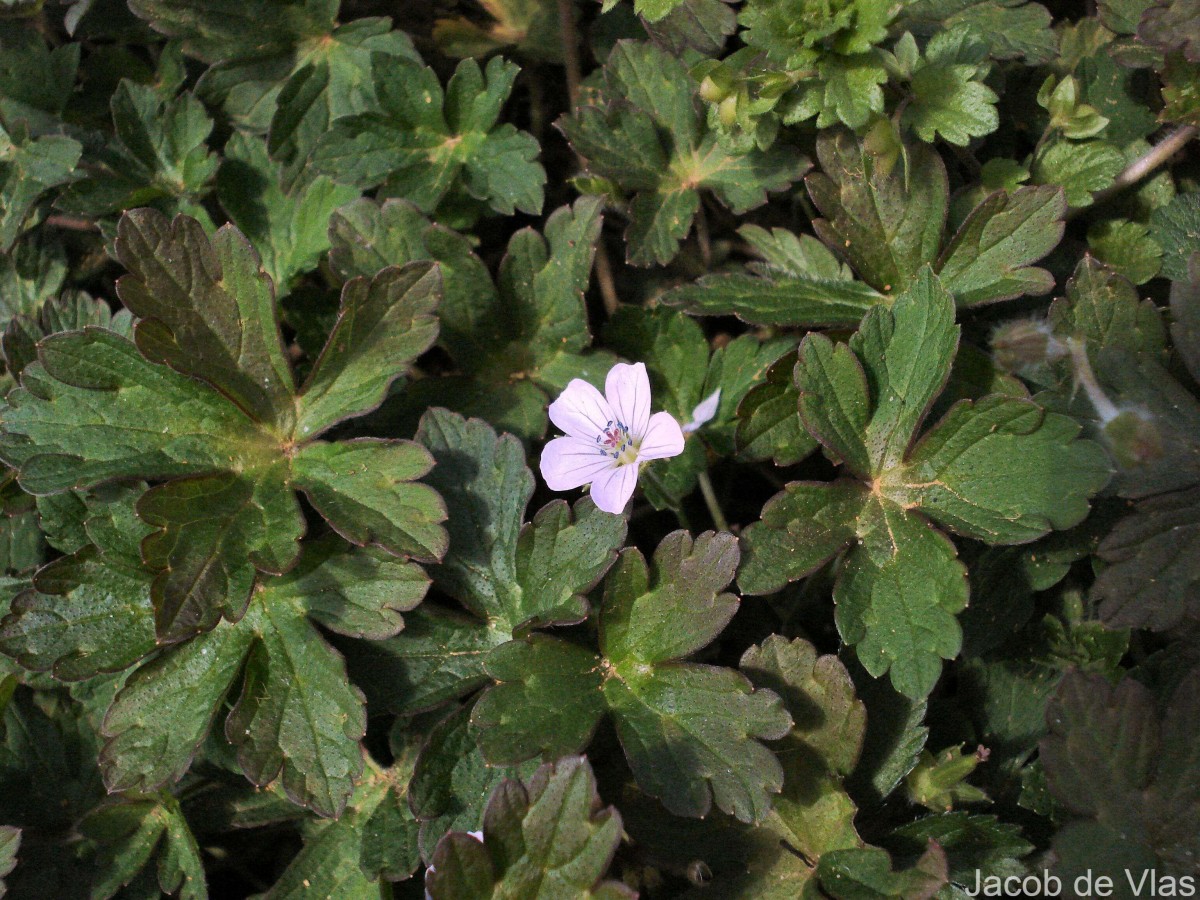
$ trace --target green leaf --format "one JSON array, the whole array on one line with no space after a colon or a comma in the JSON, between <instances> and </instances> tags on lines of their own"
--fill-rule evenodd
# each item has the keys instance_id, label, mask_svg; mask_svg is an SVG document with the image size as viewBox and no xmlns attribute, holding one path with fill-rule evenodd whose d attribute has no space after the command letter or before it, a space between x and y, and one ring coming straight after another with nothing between
<instances>
[{"instance_id":1,"label":"green leaf","mask_svg":"<svg viewBox=\"0 0 1200 900\"><path fill-rule=\"evenodd\" d=\"M1141 223L1122 219L1108 219L1089 229L1088 236L1089 249L1096 258L1136 284L1143 284L1158 274L1162 264L1163 249L1150 237L1150 227Z\"/></svg>"},{"instance_id":2,"label":"green leaf","mask_svg":"<svg viewBox=\"0 0 1200 900\"><path fill-rule=\"evenodd\" d=\"M83 151L80 143L68 137L49 135L31 139L20 131L8 132L0 128L0 243L0 251L7 252L24 229L26 220L35 205L46 191L68 181Z\"/></svg>"},{"instance_id":3,"label":"green leaf","mask_svg":"<svg viewBox=\"0 0 1200 900\"><path fill-rule=\"evenodd\" d=\"M438 226L431 226L411 207L391 200L381 208L366 201L353 205L349 218L334 221L334 264L372 269L378 261L397 262L425 258L437 259L444 274L445 298L441 305L442 341L465 375L426 380L413 386L391 409L416 420L430 406L443 406L464 414L484 417L493 425L529 440L544 435L549 392L559 392L574 376L600 382L614 361L610 354L586 353L592 339L583 298L601 225L599 200L585 197L550 214L543 236L528 227L513 235L500 266L496 285L466 239Z\"/></svg>"},{"instance_id":4,"label":"green leaf","mask_svg":"<svg viewBox=\"0 0 1200 900\"><path fill-rule=\"evenodd\" d=\"M1021 829L1016 825L1005 823L990 815L976 815L956 811L924 817L897 829L889 837L888 843L916 858L933 840L946 852L950 882L974 886L977 871L981 878L1019 876L1026 874L1026 867L1020 860L1035 848L1021 836Z\"/></svg>"},{"instance_id":5,"label":"green leaf","mask_svg":"<svg viewBox=\"0 0 1200 900\"><path fill-rule=\"evenodd\" d=\"M1177 281L1183 281L1188 279L1188 263L1200 240L1200 195L1192 193L1182 193L1177 195L1166 205L1153 211L1150 221L1150 237L1163 249L1162 276Z\"/></svg>"},{"instance_id":6,"label":"green leaf","mask_svg":"<svg viewBox=\"0 0 1200 900\"><path fill-rule=\"evenodd\" d=\"M1031 265L1054 249L1062 238L1066 208L1065 195L1057 189L1044 187L1023 187L1011 193L998 192L984 199L971 213L942 252L937 266L939 277L961 308L1024 296L1047 294L1054 286L1053 276L1046 270Z\"/></svg>"},{"instance_id":7,"label":"green leaf","mask_svg":"<svg viewBox=\"0 0 1200 900\"><path fill-rule=\"evenodd\" d=\"M794 720L793 731L775 747L785 766L784 792L776 800L765 827L781 835L811 863L816 863L827 852L863 845L853 825L857 808L842 786L842 778L850 773L857 763L866 727L866 710L855 694L853 684L844 666L833 656L820 656L812 645L799 639L790 642L774 634L759 646L751 646L742 657L740 668L760 687L771 688L783 698Z\"/></svg>"},{"instance_id":8,"label":"green leaf","mask_svg":"<svg viewBox=\"0 0 1200 900\"><path fill-rule=\"evenodd\" d=\"M354 278L345 285L337 321L298 398L296 433L305 439L318 435L339 421L371 411L384 399L390 385L435 340L438 324L433 312L440 298L440 279L436 268L416 262L405 267L382 269L373 279Z\"/></svg>"},{"instance_id":9,"label":"green leaf","mask_svg":"<svg viewBox=\"0 0 1200 900\"><path fill-rule=\"evenodd\" d=\"M312 161L317 170L361 190L384 183L389 195L406 197L427 213L432 213L455 191L485 202L500 215L512 215L515 209L535 215L541 211L546 174L536 159L539 149L535 138L507 123L497 126L502 106L510 94L519 67L495 56L483 72L473 59L462 60L444 92L434 72L410 60L379 56L373 57L375 92L383 112L347 116L333 123L317 144Z\"/></svg>"},{"instance_id":10,"label":"green leaf","mask_svg":"<svg viewBox=\"0 0 1200 900\"><path fill-rule=\"evenodd\" d=\"M884 294L903 290L924 264L933 262L938 253L947 212L948 190L945 168L936 152L923 145L906 147L905 160L889 166L878 164L871 153L848 132L837 130L821 134L817 148L823 174L810 174L805 181L813 202L824 217L813 222L814 230L833 252L850 264L864 281Z\"/></svg>"},{"instance_id":11,"label":"green leaf","mask_svg":"<svg viewBox=\"0 0 1200 900\"><path fill-rule=\"evenodd\" d=\"M206 62L265 55L293 47L304 39L319 37L331 29L338 10L338 0L289 0L279 3L268 0L256 0L250 3L223 0L199 5L171 0L132 0L130 7L134 14L145 20L157 31L168 36L182 39L186 52Z\"/></svg>"},{"instance_id":12,"label":"green leaf","mask_svg":"<svg viewBox=\"0 0 1200 900\"><path fill-rule=\"evenodd\" d=\"M1174 628L1186 619L1200 615L1196 586L1200 579L1195 550L1200 544L1200 520L1196 515L1196 504L1200 499L1200 488L1192 487L1151 497L1138 503L1132 515L1119 522L1100 544L1098 555L1107 564L1101 571L1093 588L1094 594L1101 602L1100 616L1111 627L1135 627L1163 631Z\"/></svg>"},{"instance_id":13,"label":"green leaf","mask_svg":"<svg viewBox=\"0 0 1200 900\"><path fill-rule=\"evenodd\" d=\"M6 462L20 469L21 485L28 491L40 494L93 485L113 478L137 476L164 478L218 470L260 441L251 421L236 408L192 379L145 360L130 341L104 329L91 328L52 336L41 343L38 362L25 368L22 387L10 392L4 422L3 455Z\"/></svg>"},{"instance_id":14,"label":"green leaf","mask_svg":"<svg viewBox=\"0 0 1200 900\"><path fill-rule=\"evenodd\" d=\"M752 460L772 459L777 466L791 465L804 459L818 446L818 442L808 433L799 414L799 394L792 379L797 358L790 352L774 363L767 371L764 382L751 389L737 408L736 442L740 457Z\"/></svg>"},{"instance_id":15,"label":"green leaf","mask_svg":"<svg viewBox=\"0 0 1200 900\"><path fill-rule=\"evenodd\" d=\"M489 651L507 638L495 633L477 619L444 611L430 603L424 603L405 618L404 630L389 639L365 644L358 642L345 648L352 681L362 686L371 708L407 715L423 711L474 692L489 681L484 669L484 661Z\"/></svg>"},{"instance_id":16,"label":"green leaf","mask_svg":"<svg viewBox=\"0 0 1200 900\"><path fill-rule=\"evenodd\" d=\"M1187 60L1194 63L1200 62L1200 30L1195 23L1200 10L1194 0L1172 0L1172 2L1159 2L1152 4L1143 16L1137 27L1137 34L1140 39L1165 51L1180 50Z\"/></svg>"},{"instance_id":17,"label":"green leaf","mask_svg":"<svg viewBox=\"0 0 1200 900\"><path fill-rule=\"evenodd\" d=\"M483 7L492 20L483 25L465 16L436 19L432 35L440 52L449 56L485 58L498 50L508 49L549 62L561 62L563 52L557 6L547 0L489 0Z\"/></svg>"},{"instance_id":18,"label":"green leaf","mask_svg":"<svg viewBox=\"0 0 1200 900\"><path fill-rule=\"evenodd\" d=\"M410 787L409 805L420 822L420 845L422 858L428 862L433 858L438 841L449 831L478 831L483 823L487 799L506 778L529 777L537 770L536 761L512 767L489 765L479 750L474 738L468 729L471 706L467 704L450 713L432 727L418 757Z\"/></svg>"},{"instance_id":19,"label":"green leaf","mask_svg":"<svg viewBox=\"0 0 1200 900\"><path fill-rule=\"evenodd\" d=\"M738 153L726 147L703 124L688 71L680 60L647 42L621 41L607 57L602 87L558 124L578 154L587 160L587 174L609 181L634 196L630 204L630 224L626 232L628 262L641 266L665 264L675 257L700 205L699 189L709 189L736 214L766 203L768 192L784 189L803 172L804 162L784 148Z\"/></svg>"},{"instance_id":20,"label":"green leaf","mask_svg":"<svg viewBox=\"0 0 1200 900\"><path fill-rule=\"evenodd\" d=\"M314 891L323 896L367 896L380 890L378 879L400 880L410 876L420 862L417 846L419 825L406 803L407 783L412 771L413 759L404 757L386 771L369 761L362 779L358 781L343 816L316 824L307 831L304 845L265 896L271 900L302 897Z\"/></svg>"},{"instance_id":21,"label":"green leaf","mask_svg":"<svg viewBox=\"0 0 1200 900\"><path fill-rule=\"evenodd\" d=\"M255 607L256 617L249 624L257 639L246 660L241 696L226 720L226 736L238 749L238 762L251 781L260 786L279 778L290 799L325 815L339 816L364 763L359 741L367 729L364 696L348 683L343 662L307 620L300 598L275 598L267 587L263 603Z\"/></svg>"},{"instance_id":22,"label":"green leaf","mask_svg":"<svg viewBox=\"0 0 1200 900\"><path fill-rule=\"evenodd\" d=\"M22 314L34 314L46 302L58 294L65 281L67 265L65 250L57 235L49 229L39 229L18 240L7 253L0 254L0 330L6 328L12 318Z\"/></svg>"},{"instance_id":23,"label":"green leaf","mask_svg":"<svg viewBox=\"0 0 1200 900\"><path fill-rule=\"evenodd\" d=\"M219 230L210 243L196 220L181 216L172 221L151 209L135 210L122 218L118 228L117 255L130 273L117 286L122 302L143 321L135 332L139 349L152 361L165 363L176 370L208 381L258 422L283 424L291 413L293 382L277 329L274 290L261 270L258 257L244 237L230 226Z\"/></svg>"},{"instance_id":24,"label":"green leaf","mask_svg":"<svg viewBox=\"0 0 1200 900\"><path fill-rule=\"evenodd\" d=\"M1057 36L1051 28L1052 16L1045 6L1038 3L1024 3L1020 0L918 0L904 7L899 22L916 33L927 32L931 28L951 30L965 25L973 37L988 43L991 57L1000 61L1023 57L1028 65L1046 64L1056 57L1058 48Z\"/></svg>"},{"instance_id":25,"label":"green leaf","mask_svg":"<svg viewBox=\"0 0 1200 900\"><path fill-rule=\"evenodd\" d=\"M339 533L357 545L373 544L393 553L432 562L442 558L447 548L446 532L439 524L446 519L445 508L436 492L426 485L411 483L429 473L434 461L423 447L410 442L359 439L331 444L315 441L302 449L293 460L294 483L307 494L313 504Z\"/></svg>"},{"instance_id":26,"label":"green leaf","mask_svg":"<svg viewBox=\"0 0 1200 900\"><path fill-rule=\"evenodd\" d=\"M914 73L910 85L913 99L904 111L903 120L924 142L931 143L939 136L951 144L965 146L973 139L993 133L999 126L999 116L996 109L998 95L980 80L977 66L932 62Z\"/></svg>"},{"instance_id":27,"label":"green leaf","mask_svg":"<svg viewBox=\"0 0 1200 900\"><path fill-rule=\"evenodd\" d=\"M518 441L507 435L498 438L487 424L435 409L425 415L416 439L430 450L437 463L428 481L444 497L449 514L450 549L441 565L431 570L437 587L487 623L491 631L509 636L528 627L581 621L589 613L585 595L609 569L625 536L625 520L601 512L585 497L572 510L562 499L541 508L530 523L522 524L524 509L533 490L533 477L524 464L524 453Z\"/></svg>"},{"instance_id":28,"label":"green leaf","mask_svg":"<svg viewBox=\"0 0 1200 900\"><path fill-rule=\"evenodd\" d=\"M817 874L824 891L837 900L882 900L886 898L903 898L907 900L927 900L935 895L948 881L946 855L937 844L931 844L912 869L895 872L888 854L879 848L870 847L839 850L822 857Z\"/></svg>"},{"instance_id":29,"label":"green leaf","mask_svg":"<svg viewBox=\"0 0 1200 900\"><path fill-rule=\"evenodd\" d=\"M83 292L66 291L42 304L35 314L17 316L10 320L2 338L5 365L14 377L20 376L27 365L37 359L41 338L63 331L80 330L92 325L104 328L126 337L132 337L133 325L132 317L126 309L114 314L108 304Z\"/></svg>"},{"instance_id":30,"label":"green leaf","mask_svg":"<svg viewBox=\"0 0 1200 900\"><path fill-rule=\"evenodd\" d=\"M879 306L866 316L850 344L864 371L874 407L863 434L871 465L870 472L876 477L898 465L912 444L920 424L947 380L958 343L959 327L954 324L954 302L928 268L922 270L912 287L898 298L890 310ZM797 386L803 388L797 376Z\"/></svg>"},{"instance_id":31,"label":"green leaf","mask_svg":"<svg viewBox=\"0 0 1200 900\"><path fill-rule=\"evenodd\" d=\"M33 671L48 670L62 680L82 680L104 672L121 671L156 649L153 610L149 600L151 576L144 569L139 554L139 542L152 530L136 519L133 506L138 490L123 489L111 498L103 495L86 500L83 543L72 552L38 571L33 588L16 595L9 614L0 622L0 650Z\"/></svg>"},{"instance_id":32,"label":"green leaf","mask_svg":"<svg viewBox=\"0 0 1200 900\"><path fill-rule=\"evenodd\" d=\"M616 721L617 730L641 788L679 815L705 815L712 802L743 821L758 821L766 814L770 794L778 791L783 781L778 762L757 740L783 736L791 720L772 692L753 692L747 682L732 671L672 661L676 657L700 649L717 635L736 609L736 599L719 591L731 580L737 561L736 544L730 536L705 534L694 541L682 531L666 538L655 553L655 576L653 583L641 553L626 550L607 584L601 623L601 648L613 669L604 682L603 693ZM682 757L703 761L684 778L677 761Z\"/></svg>"},{"instance_id":33,"label":"green leaf","mask_svg":"<svg viewBox=\"0 0 1200 900\"><path fill-rule=\"evenodd\" d=\"M442 838L433 857L427 888L432 898L480 897L516 893L537 900L567 896L590 897L618 900L636 896L629 888L617 881L602 881L621 837L622 819L614 807L602 808L591 766L583 757L570 757L540 767L525 786L512 780L501 783L490 798L483 820L483 842L457 831Z\"/></svg>"},{"instance_id":34,"label":"green leaf","mask_svg":"<svg viewBox=\"0 0 1200 900\"><path fill-rule=\"evenodd\" d=\"M297 190L306 178L305 167L319 140L337 118L379 109L372 78L373 53L379 53L381 58L420 60L407 34L391 29L390 18L358 18L337 26L326 36L310 45L298 57L296 67L279 91L268 131L268 142L271 158L283 163L282 181L289 192Z\"/></svg>"},{"instance_id":35,"label":"green leaf","mask_svg":"<svg viewBox=\"0 0 1200 900\"><path fill-rule=\"evenodd\" d=\"M188 92L168 100L152 87L123 78L110 101L115 134L113 142L99 153L96 162L88 166L85 177L71 185L60 199L59 205L69 212L87 216L102 216L160 200L169 200L195 203L203 197L218 166L218 159L210 152L206 142L214 125L201 102Z\"/></svg>"},{"instance_id":36,"label":"green leaf","mask_svg":"<svg viewBox=\"0 0 1200 900\"><path fill-rule=\"evenodd\" d=\"M977 402L960 401L922 439L903 467L905 506L915 501L928 516L957 532L991 543L1024 543L1053 529L1062 530L1080 523L1089 514L1089 499L1109 481L1109 461L1098 444L1077 440L1079 425L1068 417L1046 412L1030 401L993 395Z\"/></svg>"},{"instance_id":37,"label":"green leaf","mask_svg":"<svg viewBox=\"0 0 1200 900\"><path fill-rule=\"evenodd\" d=\"M109 789L148 791L181 777L233 688L240 684L240 693L224 726L229 741L238 748L238 764L252 781L262 786L278 778L290 799L325 816L339 815L364 764L360 741L366 726L363 695L347 681L344 663L308 619L330 622L333 601L327 584L341 572L362 570L362 566L317 544L317 559L259 587L245 616L235 623L222 621L212 629L158 656L130 676L104 718L104 733L108 738L99 762ZM390 598L377 592L378 617Z\"/></svg>"},{"instance_id":38,"label":"green leaf","mask_svg":"<svg viewBox=\"0 0 1200 900\"><path fill-rule=\"evenodd\" d=\"M7 826L0 826L0 897L4 897L5 889L3 878L12 872L17 862L17 854L20 848L21 838L21 833L20 829Z\"/></svg>"},{"instance_id":39,"label":"green leaf","mask_svg":"<svg viewBox=\"0 0 1200 900\"><path fill-rule=\"evenodd\" d=\"M801 417L810 434L824 446L832 457L860 477L866 477L872 468L871 452L865 442L865 431L870 419L870 400L867 376L857 357L846 344L835 344L821 334L809 334L801 344L794 375Z\"/></svg>"},{"instance_id":40,"label":"green leaf","mask_svg":"<svg viewBox=\"0 0 1200 900\"><path fill-rule=\"evenodd\" d=\"M589 650L536 633L525 640L505 643L487 654L486 671L497 683L481 696L472 713L472 726L478 729L479 747L488 761L513 763L536 757L556 757L580 751L586 747L606 710L602 689L603 681L598 658Z\"/></svg>"},{"instance_id":41,"label":"green leaf","mask_svg":"<svg viewBox=\"0 0 1200 900\"><path fill-rule=\"evenodd\" d=\"M103 804L91 811L80 824L81 833L101 845L97 864L100 874L91 887L91 898L106 900L116 894L146 868L152 858L157 857L157 887L167 894L177 894L184 900L203 900L208 896L200 848L174 797L161 800L118 800Z\"/></svg>"},{"instance_id":42,"label":"green leaf","mask_svg":"<svg viewBox=\"0 0 1200 900\"><path fill-rule=\"evenodd\" d=\"M98 761L109 791L136 790L146 792L179 779L187 770L198 747L208 733L255 640L244 619L238 625L221 622L215 628L150 661L130 675L105 716L102 733L108 738Z\"/></svg>"},{"instance_id":43,"label":"green leaf","mask_svg":"<svg viewBox=\"0 0 1200 900\"><path fill-rule=\"evenodd\" d=\"M281 184L282 168L270 160L265 143L238 132L227 142L216 185L221 204L235 225L247 236L262 258L263 268L284 294L297 277L315 268L330 245L326 226L334 210L359 196L354 188L336 184L324 176L302 179L288 190Z\"/></svg>"},{"instance_id":44,"label":"green leaf","mask_svg":"<svg viewBox=\"0 0 1200 900\"><path fill-rule=\"evenodd\" d=\"M1092 194L1111 186L1125 165L1125 159L1120 150L1111 144L1099 139L1081 142L1058 141L1050 144L1035 157L1032 168L1032 179L1039 184L1054 184L1062 187L1069 205L1077 208L1092 205Z\"/></svg>"},{"instance_id":45,"label":"green leaf","mask_svg":"<svg viewBox=\"0 0 1200 900\"><path fill-rule=\"evenodd\" d=\"M157 530L143 541L142 553L147 568L156 574L151 586L156 632L164 644L212 629L221 617L236 621L246 612L258 571L280 574L294 565L305 526L301 511L279 470L264 470L257 479L226 473L178 479L150 489L137 503L138 518Z\"/></svg>"},{"instance_id":46,"label":"green leaf","mask_svg":"<svg viewBox=\"0 0 1200 900\"><path fill-rule=\"evenodd\" d=\"M60 126L59 120L73 93L79 66L81 45L72 41L52 47L37 28L7 27L0 42L0 113L8 123L22 122L34 133L52 132Z\"/></svg>"},{"instance_id":47,"label":"green leaf","mask_svg":"<svg viewBox=\"0 0 1200 900\"><path fill-rule=\"evenodd\" d=\"M471 366L494 349L501 335L499 296L486 267L475 254L470 240L442 226L431 224L417 207L405 201L392 199L381 204L366 198L361 198L335 211L329 221L330 266L344 282L358 276L371 277L387 266L403 266L413 261L428 260L437 262L442 276L443 298L439 306L440 324L438 338L456 360Z\"/></svg>"},{"instance_id":48,"label":"green leaf","mask_svg":"<svg viewBox=\"0 0 1200 900\"><path fill-rule=\"evenodd\" d=\"M1047 712L1048 733L1041 743L1040 755L1053 796L1077 819L1057 834L1054 844L1062 859L1058 871L1072 871L1082 865L1119 879L1122 859L1135 858L1141 863L1132 874L1136 881L1143 867L1158 869L1158 874L1180 876L1195 869L1190 860L1199 849L1192 824L1197 814L1194 791L1199 763L1193 739L1200 710L1197 706L1198 674L1194 670L1177 685L1161 718L1150 690L1128 676L1114 687L1102 676L1068 672ZM1119 855L1105 851L1122 845ZM1163 827L1169 821L1180 827Z\"/></svg>"},{"instance_id":49,"label":"green leaf","mask_svg":"<svg viewBox=\"0 0 1200 900\"><path fill-rule=\"evenodd\" d=\"M640 787L678 815L703 816L713 803L743 821L760 821L783 780L776 759L756 740L783 736L791 721L772 692L756 692L734 671L679 661L710 643L723 629L738 607L735 596L720 592L732 579L738 556L734 537L707 532L694 541L682 530L665 538L656 552L653 581L641 554L628 549L608 578L600 621L600 656L558 640L537 636L499 647L488 656L487 671L499 681L479 701L472 716L484 754L493 762L509 763L541 753L578 752L585 747L601 716L610 712Z\"/></svg>"},{"instance_id":50,"label":"green leaf","mask_svg":"<svg viewBox=\"0 0 1200 900\"><path fill-rule=\"evenodd\" d=\"M1095 352L1105 348L1118 347L1138 353L1161 355L1166 345L1166 335L1160 315L1153 301L1140 299L1135 288L1128 280L1089 256L1085 256L1080 262L1068 283L1065 298L1055 301L1048 316L1056 334L1085 341Z\"/></svg>"},{"instance_id":51,"label":"green leaf","mask_svg":"<svg viewBox=\"0 0 1200 900\"><path fill-rule=\"evenodd\" d=\"M664 303L682 308L695 315L734 315L749 324L806 327L843 327L856 324L865 312L883 300L882 295L861 282L846 279L826 280L803 276L756 277L736 273L724 275L711 275L671 290L662 299Z\"/></svg>"},{"instance_id":52,"label":"green leaf","mask_svg":"<svg viewBox=\"0 0 1200 900\"><path fill-rule=\"evenodd\" d=\"M834 589L838 630L873 677L891 671L893 684L908 698L919 699L934 686L943 660L956 656L962 637L954 616L966 606L965 570L952 547L918 512L965 534L994 542L1019 543L1079 522L1088 512L1088 500L1110 477L1106 459L1097 444L1077 440L1079 425L1062 415L1049 415L1030 401L998 394L959 403L913 447L914 438L948 376L958 341L951 298L927 268L914 285L891 306L872 309L847 345L839 345L812 333L802 342L795 374L802 419L809 432L862 483L844 479L831 485L795 482L764 507L762 521L746 528L747 555L739 583L747 593L768 593L811 573L853 544L840 564ZM993 477L1010 466L1020 470L1006 479Z\"/></svg>"},{"instance_id":53,"label":"green leaf","mask_svg":"<svg viewBox=\"0 0 1200 900\"><path fill-rule=\"evenodd\" d=\"M954 546L941 534L899 507L885 501L866 505L858 523L861 543L840 568L834 594L837 626L844 640L856 647L857 655L866 670L875 678L890 670L892 684L905 696L916 699L929 693L941 672L941 660L955 658L961 646L961 631L955 617L967 604L966 568L957 560Z\"/></svg>"}]
</instances>

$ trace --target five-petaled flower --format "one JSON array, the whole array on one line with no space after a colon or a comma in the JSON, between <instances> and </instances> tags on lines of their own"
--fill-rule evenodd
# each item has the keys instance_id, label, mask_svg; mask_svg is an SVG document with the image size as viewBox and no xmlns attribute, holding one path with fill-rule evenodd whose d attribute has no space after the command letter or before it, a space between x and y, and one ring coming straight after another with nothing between
<instances>
[{"instance_id":1,"label":"five-petaled flower","mask_svg":"<svg viewBox=\"0 0 1200 900\"><path fill-rule=\"evenodd\" d=\"M604 395L586 381L575 378L549 407L550 420L567 435L551 440L543 451L540 466L545 481L552 490L563 491L591 484L591 495L597 507L613 514L620 514L634 491L640 462L676 456L684 450L684 435L678 422L667 411L650 415L651 393L645 365L618 363L607 374Z\"/></svg>"}]
</instances>

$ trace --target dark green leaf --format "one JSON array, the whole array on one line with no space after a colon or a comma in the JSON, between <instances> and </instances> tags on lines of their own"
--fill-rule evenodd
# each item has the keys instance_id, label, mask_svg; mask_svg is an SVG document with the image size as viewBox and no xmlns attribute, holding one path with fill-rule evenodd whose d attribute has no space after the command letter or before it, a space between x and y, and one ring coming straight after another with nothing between
<instances>
[{"instance_id":1,"label":"dark green leaf","mask_svg":"<svg viewBox=\"0 0 1200 900\"><path fill-rule=\"evenodd\" d=\"M1047 255L1061 241L1067 202L1062 192L1053 188L1024 187L1010 194L1001 192L991 195L975 208L943 251L938 264L939 277L961 307L1006 300L1030 294L1039 296L1053 289L1054 279L1048 271L1029 265Z\"/></svg>"},{"instance_id":2,"label":"dark green leaf","mask_svg":"<svg viewBox=\"0 0 1200 900\"><path fill-rule=\"evenodd\" d=\"M45 191L68 180L80 158L82 147L77 141L64 136L48 135L30 139L24 134L7 133L0 127L0 251L8 252L24 229L26 218Z\"/></svg>"},{"instance_id":3,"label":"dark green leaf","mask_svg":"<svg viewBox=\"0 0 1200 900\"><path fill-rule=\"evenodd\" d=\"M1182 193L1177 195L1167 204L1155 210L1150 217L1151 237L1163 250L1162 275L1173 280L1182 281L1188 279L1188 262L1200 243L1200 196L1193 193Z\"/></svg>"},{"instance_id":4,"label":"dark green leaf","mask_svg":"<svg viewBox=\"0 0 1200 900\"><path fill-rule=\"evenodd\" d=\"M218 231L211 244L197 221L181 216L172 221L152 209L139 209L125 215L120 222L116 253L130 273L119 281L118 290L123 303L143 320L136 329L138 347L152 360L165 363L180 372L206 380L259 422L285 424L293 412L293 381L277 329L274 291L269 278L262 272L258 256L243 236L229 226Z\"/></svg>"},{"instance_id":5,"label":"dark green leaf","mask_svg":"<svg viewBox=\"0 0 1200 900\"><path fill-rule=\"evenodd\" d=\"M329 249L328 224L334 210L359 196L355 189L337 184L323 176L305 179L287 189L281 184L282 168L268 158L266 144L239 132L234 134L225 146L225 156L218 174L216 188L221 204L233 222L248 238L261 256L264 269L283 294L298 276L316 268L324 252Z\"/></svg>"},{"instance_id":6,"label":"dark green leaf","mask_svg":"<svg viewBox=\"0 0 1200 900\"><path fill-rule=\"evenodd\" d=\"M824 217L812 223L815 231L833 252L848 262L865 282L883 293L903 290L925 264L934 262L938 254L947 213L948 191L946 170L938 154L922 144L907 147L903 160L886 167L847 131L831 131L821 134L817 148L823 174L810 174L805 181L813 201Z\"/></svg>"},{"instance_id":7,"label":"dark green leaf","mask_svg":"<svg viewBox=\"0 0 1200 900\"><path fill-rule=\"evenodd\" d=\"M822 887L834 900L883 900L887 898L902 898L906 900L927 900L935 895L948 881L946 856L937 843L932 843L912 869L896 872L887 853L875 847L855 848L835 851L822 857L817 873Z\"/></svg>"},{"instance_id":8,"label":"dark green leaf","mask_svg":"<svg viewBox=\"0 0 1200 900\"><path fill-rule=\"evenodd\" d=\"M427 884L430 895L436 900L518 894L531 900L548 900L568 896L615 900L635 897L633 892L618 881L602 881L621 837L621 815L612 807L602 808L591 767L583 757L569 757L537 769L526 786L514 781L502 782L491 796L483 819L483 842L461 832L449 834L438 843Z\"/></svg>"},{"instance_id":9,"label":"dark green leaf","mask_svg":"<svg viewBox=\"0 0 1200 900\"><path fill-rule=\"evenodd\" d=\"M485 805L489 796L501 782L510 777L529 777L538 767L534 761L516 767L489 766L468 729L471 706L466 705L449 714L434 726L421 750L410 786L410 807L421 822L420 837L421 856L428 862L432 859L437 843L448 831L478 831L483 822Z\"/></svg>"}]
</instances>

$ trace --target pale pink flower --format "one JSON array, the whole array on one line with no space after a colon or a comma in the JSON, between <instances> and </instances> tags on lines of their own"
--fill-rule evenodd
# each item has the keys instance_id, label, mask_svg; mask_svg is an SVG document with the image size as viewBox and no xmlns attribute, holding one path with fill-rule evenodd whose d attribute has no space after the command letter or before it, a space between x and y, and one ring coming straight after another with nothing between
<instances>
[{"instance_id":1,"label":"pale pink flower","mask_svg":"<svg viewBox=\"0 0 1200 900\"><path fill-rule=\"evenodd\" d=\"M542 453L540 468L547 485L555 491L570 490L591 483L591 498L599 509L616 514L621 513L634 491L640 463L651 460L676 456L684 450L684 437L679 423L668 412L650 413L651 393L645 365L619 363L608 372L603 395L592 385L580 379L573 379L549 408L550 420L567 435L551 440Z\"/></svg>"}]
</instances>

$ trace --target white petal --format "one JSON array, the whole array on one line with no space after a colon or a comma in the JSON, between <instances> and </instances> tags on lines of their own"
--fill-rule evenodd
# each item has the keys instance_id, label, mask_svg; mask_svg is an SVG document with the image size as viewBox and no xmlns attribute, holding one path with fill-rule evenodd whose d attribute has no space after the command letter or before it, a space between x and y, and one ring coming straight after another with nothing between
<instances>
[{"instance_id":1,"label":"white petal","mask_svg":"<svg viewBox=\"0 0 1200 900\"><path fill-rule=\"evenodd\" d=\"M606 378L605 394L619 421L625 425L635 437L644 434L650 417L651 393L647 371L644 363L631 364L617 363L609 372Z\"/></svg>"},{"instance_id":2,"label":"white petal","mask_svg":"<svg viewBox=\"0 0 1200 900\"><path fill-rule=\"evenodd\" d=\"M547 443L540 460L540 471L549 488L556 491L570 490L591 482L602 472L614 468L615 460L602 454L598 445L593 441L586 441L570 436L553 439Z\"/></svg>"},{"instance_id":3,"label":"white petal","mask_svg":"<svg viewBox=\"0 0 1200 900\"><path fill-rule=\"evenodd\" d=\"M609 403L594 386L581 379L573 379L558 398L550 404L548 412L552 422L566 434L587 441L592 441L603 432L608 423L616 417Z\"/></svg>"},{"instance_id":4,"label":"white petal","mask_svg":"<svg viewBox=\"0 0 1200 900\"><path fill-rule=\"evenodd\" d=\"M720 401L721 390L719 386L715 391L702 401L693 409L691 421L681 427L684 433L695 431L715 417Z\"/></svg>"},{"instance_id":5,"label":"white petal","mask_svg":"<svg viewBox=\"0 0 1200 900\"><path fill-rule=\"evenodd\" d=\"M652 416L638 452L638 460L648 460L673 457L683 452L684 446L684 436L678 422L668 412L659 412Z\"/></svg>"},{"instance_id":6,"label":"white petal","mask_svg":"<svg viewBox=\"0 0 1200 900\"><path fill-rule=\"evenodd\" d=\"M615 514L621 514L633 493L636 484L638 467L635 463L607 470L596 477L592 483L591 496L597 507L603 511Z\"/></svg>"}]
</instances>

